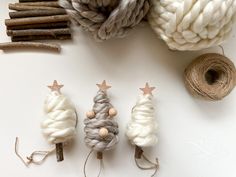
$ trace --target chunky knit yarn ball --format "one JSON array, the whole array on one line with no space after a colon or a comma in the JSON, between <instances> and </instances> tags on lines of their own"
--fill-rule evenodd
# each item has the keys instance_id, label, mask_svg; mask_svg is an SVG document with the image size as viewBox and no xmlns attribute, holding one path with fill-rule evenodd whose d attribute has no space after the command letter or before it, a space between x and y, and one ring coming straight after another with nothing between
<instances>
[{"instance_id":1,"label":"chunky knit yarn ball","mask_svg":"<svg viewBox=\"0 0 236 177\"><path fill-rule=\"evenodd\" d=\"M86 30L92 33L97 40L106 40L113 37L123 37L129 30L135 26L140 23L140 22L146 15L149 10L149 0L59 0L60 6L66 9L72 20L72 21L81 26Z\"/></svg>"},{"instance_id":2,"label":"chunky knit yarn ball","mask_svg":"<svg viewBox=\"0 0 236 177\"><path fill-rule=\"evenodd\" d=\"M207 48L218 45L225 41L231 32L236 12L236 0L151 0L152 4L149 15L149 22L156 33L166 42L170 49L177 50L199 50Z\"/></svg>"}]
</instances>

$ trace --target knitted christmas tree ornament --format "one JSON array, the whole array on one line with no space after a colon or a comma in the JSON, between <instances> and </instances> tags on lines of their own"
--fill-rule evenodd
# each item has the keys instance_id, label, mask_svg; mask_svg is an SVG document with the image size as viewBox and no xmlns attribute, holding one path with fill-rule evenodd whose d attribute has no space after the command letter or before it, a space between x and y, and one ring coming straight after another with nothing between
<instances>
[{"instance_id":1,"label":"knitted christmas tree ornament","mask_svg":"<svg viewBox=\"0 0 236 177\"><path fill-rule=\"evenodd\" d=\"M55 145L55 147L48 151L34 151L30 156L26 157L26 160L19 154L18 149L18 145L19 139L17 136L15 143L15 153L24 164L28 167L31 163L38 165L42 164L47 157L55 151L56 151L57 162L64 161L63 151L63 147L75 136L77 123L78 120L76 111L74 107L67 97L61 93L60 89L64 86L63 85L59 85L55 79L52 86L48 86L51 90L47 97L45 101L44 108L45 113L46 117L41 124L42 132L44 136L50 144Z\"/></svg>"},{"instance_id":2,"label":"knitted christmas tree ornament","mask_svg":"<svg viewBox=\"0 0 236 177\"><path fill-rule=\"evenodd\" d=\"M156 173L159 167L158 159L157 158L155 163L151 162L143 153L144 152L142 148L146 147L153 146L158 142L157 134L157 130L158 126L156 121L155 118L155 113L153 103L152 101L153 99L152 91L156 88L154 87L149 87L148 83L145 84L147 85L143 88L139 88L143 91L143 93L138 99L135 106L133 107L130 121L128 124L126 134L129 140L135 147L135 160L136 164L139 168L143 170L147 170L154 169L155 171L153 175L152 174L153 177ZM140 163L143 159L147 164L149 164L150 165L144 167Z\"/></svg>"},{"instance_id":3,"label":"knitted christmas tree ornament","mask_svg":"<svg viewBox=\"0 0 236 177\"><path fill-rule=\"evenodd\" d=\"M112 86L108 86L104 80L101 84L96 84L99 88L99 90L94 98L94 104L93 109L86 114L87 118L84 120L85 128L84 127L85 135L85 142L87 146L91 148L91 150L85 162L84 167L84 173L86 177L86 171L85 169L87 161L92 152L96 151L97 153L97 157L100 161L100 165L102 164L103 154L103 152L112 149L118 142L118 133L119 133L117 121L116 123L114 116L116 116L117 112L115 108L110 104L110 101L107 95L107 90Z\"/></svg>"},{"instance_id":4,"label":"knitted christmas tree ornament","mask_svg":"<svg viewBox=\"0 0 236 177\"><path fill-rule=\"evenodd\" d=\"M64 86L62 85L58 85L57 81L54 81L53 85L52 86L48 86L51 90L52 91L47 97L45 101L44 110L45 110L46 118L42 123L41 125L42 129L42 132L45 137L50 144L55 144L56 147L57 161L63 161L64 157L63 156L63 145L74 137L76 133L77 117L77 115L74 107L65 95L61 94L60 89Z\"/></svg>"}]
</instances>

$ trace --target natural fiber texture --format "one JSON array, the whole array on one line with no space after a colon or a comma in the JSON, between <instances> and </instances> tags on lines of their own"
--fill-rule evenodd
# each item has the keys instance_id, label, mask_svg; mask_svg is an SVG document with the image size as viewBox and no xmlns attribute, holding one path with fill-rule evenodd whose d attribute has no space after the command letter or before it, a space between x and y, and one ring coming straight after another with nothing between
<instances>
[{"instance_id":1,"label":"natural fiber texture","mask_svg":"<svg viewBox=\"0 0 236 177\"><path fill-rule=\"evenodd\" d=\"M117 37L123 37L129 30L135 26L140 23L140 22L146 15L149 10L149 0L58 0L61 6L66 9L72 20L79 25L80 25L86 30L91 32L97 40L106 40L110 38Z\"/></svg>"},{"instance_id":2,"label":"natural fiber texture","mask_svg":"<svg viewBox=\"0 0 236 177\"><path fill-rule=\"evenodd\" d=\"M132 110L132 118L129 124L128 123L126 134L132 144L137 146L142 147L152 146L156 144L158 140L157 135L157 127L158 129L157 123L155 119L155 113L152 101L153 96L149 94L147 95L140 95L140 96L135 106Z\"/></svg>"},{"instance_id":3,"label":"natural fiber texture","mask_svg":"<svg viewBox=\"0 0 236 177\"><path fill-rule=\"evenodd\" d=\"M231 32L236 12L236 0L151 0L152 7L150 10L149 21L152 27L155 31L167 44L171 49L176 50L198 50L218 45L225 41Z\"/></svg>"},{"instance_id":4,"label":"natural fiber texture","mask_svg":"<svg viewBox=\"0 0 236 177\"><path fill-rule=\"evenodd\" d=\"M236 80L236 72L234 64L230 60L224 56L219 54L213 53L209 53L200 56L195 60L186 68L185 73L185 81L187 89L189 90L191 94L197 97L212 101L221 100L231 92L235 86Z\"/></svg>"},{"instance_id":5,"label":"natural fiber texture","mask_svg":"<svg viewBox=\"0 0 236 177\"><path fill-rule=\"evenodd\" d=\"M91 148L96 151L101 152L112 149L118 142L118 135L119 131L118 129L118 125L114 118L109 115L109 109L113 107L110 103L109 97L108 99L106 92L100 90L97 94L94 99L94 103L93 110L95 113L95 117L91 119L87 117L84 121L85 126L84 130L86 134L85 137L85 143ZM101 128L106 128L108 131L108 136L104 137L99 136L99 132Z\"/></svg>"},{"instance_id":6,"label":"natural fiber texture","mask_svg":"<svg viewBox=\"0 0 236 177\"><path fill-rule=\"evenodd\" d=\"M68 99L68 98L61 94L57 91L52 91L48 96L45 102L45 111L47 118L43 121L41 125L43 134L48 141L50 143L55 144L59 143L63 143L73 138L76 132L77 116L74 108Z\"/></svg>"}]
</instances>

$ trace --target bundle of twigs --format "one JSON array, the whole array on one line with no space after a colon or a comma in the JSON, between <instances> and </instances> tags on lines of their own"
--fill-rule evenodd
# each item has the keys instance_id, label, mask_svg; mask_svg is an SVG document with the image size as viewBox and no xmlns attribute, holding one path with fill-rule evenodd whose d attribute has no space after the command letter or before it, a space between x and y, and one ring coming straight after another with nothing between
<instances>
[{"instance_id":1,"label":"bundle of twigs","mask_svg":"<svg viewBox=\"0 0 236 177\"><path fill-rule=\"evenodd\" d=\"M30 41L45 40L60 40L71 39L72 35L71 34L69 17L64 9L60 7L57 0L19 0L19 3L9 4L9 9L12 10L9 14L10 18L5 20L5 24L7 28L7 35L10 36L12 41L16 45L9 45L12 47L17 47L17 44L23 43L27 40L28 44L22 46L30 46L36 43ZM36 45L39 46L44 46L48 44L44 41L43 45ZM4 49L8 48L5 44ZM36 46L32 46L33 48L37 48Z\"/></svg>"}]
</instances>

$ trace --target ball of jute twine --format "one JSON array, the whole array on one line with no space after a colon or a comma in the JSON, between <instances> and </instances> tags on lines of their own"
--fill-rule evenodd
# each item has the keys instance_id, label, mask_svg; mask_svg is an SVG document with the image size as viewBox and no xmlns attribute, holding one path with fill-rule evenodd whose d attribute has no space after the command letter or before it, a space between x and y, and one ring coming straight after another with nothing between
<instances>
[{"instance_id":1,"label":"ball of jute twine","mask_svg":"<svg viewBox=\"0 0 236 177\"><path fill-rule=\"evenodd\" d=\"M138 24L139 24L149 11L149 0L59 0L60 5L65 9L70 16L72 21L76 24L80 26L87 31L91 32L95 39L99 41L106 40L115 37L122 37L126 35L129 30L133 28Z\"/></svg>"},{"instance_id":2,"label":"ball of jute twine","mask_svg":"<svg viewBox=\"0 0 236 177\"><path fill-rule=\"evenodd\" d=\"M185 79L185 83L187 88L193 96L212 101L215 101L223 99L226 96L234 89L236 82L236 72L234 64L226 57L222 55L214 53L208 53L200 56L193 61L186 69L184 75Z\"/></svg>"}]
</instances>

